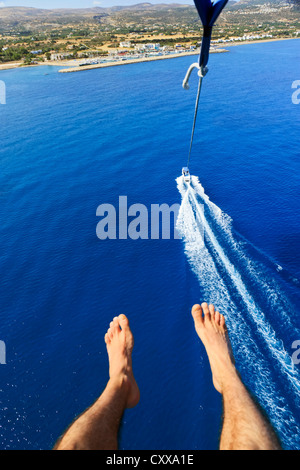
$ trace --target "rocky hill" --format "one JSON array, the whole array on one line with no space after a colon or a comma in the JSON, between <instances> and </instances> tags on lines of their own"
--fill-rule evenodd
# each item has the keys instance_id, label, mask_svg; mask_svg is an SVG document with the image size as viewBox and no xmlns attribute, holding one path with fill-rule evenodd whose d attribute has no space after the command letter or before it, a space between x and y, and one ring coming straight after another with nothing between
<instances>
[{"instance_id":1,"label":"rocky hill","mask_svg":"<svg viewBox=\"0 0 300 470\"><path fill-rule=\"evenodd\" d=\"M0 32L28 30L34 32L42 29L45 31L66 26L79 25L98 25L99 29L107 27L115 28L130 27L148 28L152 26L161 27L165 26L170 27L174 26L191 28L200 22L194 5L172 4L162 4L140 3L132 6L117 6L109 8L98 7L86 9L55 9L51 10L25 7L0 7ZM299 0L242 0L238 2L230 1L218 21L218 25L224 25L273 23L300 19Z\"/></svg>"}]
</instances>

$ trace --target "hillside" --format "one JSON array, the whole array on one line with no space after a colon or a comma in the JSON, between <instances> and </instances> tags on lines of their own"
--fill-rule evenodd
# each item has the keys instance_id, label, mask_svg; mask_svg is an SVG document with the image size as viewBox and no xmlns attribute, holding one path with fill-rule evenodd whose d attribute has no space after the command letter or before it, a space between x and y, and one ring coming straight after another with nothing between
<instances>
[{"instance_id":1,"label":"hillside","mask_svg":"<svg viewBox=\"0 0 300 470\"><path fill-rule=\"evenodd\" d=\"M0 31L29 29L35 31L42 28L48 29L65 25L94 24L119 27L123 25L138 24L142 27L146 27L150 25L183 25L192 26L198 22L198 16L194 6L178 4L163 4L153 5L149 3L141 3L131 6L104 8L98 7L86 9L55 9L51 10L22 7L8 7L0 8ZM219 20L219 24L256 23L273 22L299 18L299 10L296 6L281 0L242 0L238 2L230 1Z\"/></svg>"},{"instance_id":2,"label":"hillside","mask_svg":"<svg viewBox=\"0 0 300 470\"><path fill-rule=\"evenodd\" d=\"M197 46L201 36L201 23L194 5L140 3L132 6L104 8L99 7L84 9L55 9L51 10L22 7L0 7L0 62L23 60L30 64L33 59L41 61L48 60L53 53L63 57L75 58L80 57L86 58L106 54L119 47L120 43L139 45L147 43L158 43L162 46L174 48L178 43L188 48ZM284 0L241 0L238 2L230 1L218 20L213 33L213 39L219 42L237 40L273 38L292 38L300 36L300 7Z\"/></svg>"}]
</instances>

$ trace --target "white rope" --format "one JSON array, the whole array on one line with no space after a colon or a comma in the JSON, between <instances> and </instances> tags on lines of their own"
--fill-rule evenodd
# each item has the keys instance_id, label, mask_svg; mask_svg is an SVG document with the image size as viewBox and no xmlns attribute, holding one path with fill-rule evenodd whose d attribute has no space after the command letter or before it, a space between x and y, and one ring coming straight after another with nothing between
<instances>
[{"instance_id":1,"label":"white rope","mask_svg":"<svg viewBox=\"0 0 300 470\"><path fill-rule=\"evenodd\" d=\"M201 93L202 85L203 78L204 78L208 71L208 67L201 67L196 63L191 65L188 71L184 80L183 85L184 89L189 89L188 81L190 76L193 69L194 68L198 68L199 70L198 74L199 78L198 90L196 100L194 117L191 138L189 152L187 166L189 169L189 166L191 154L193 142L197 117L200 97Z\"/></svg>"}]
</instances>

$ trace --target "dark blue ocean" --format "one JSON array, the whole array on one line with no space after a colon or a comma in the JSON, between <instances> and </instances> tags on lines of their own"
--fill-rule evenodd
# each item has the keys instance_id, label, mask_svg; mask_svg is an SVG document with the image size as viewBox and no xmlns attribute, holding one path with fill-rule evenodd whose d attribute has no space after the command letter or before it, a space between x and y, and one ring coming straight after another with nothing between
<instances>
[{"instance_id":1,"label":"dark blue ocean","mask_svg":"<svg viewBox=\"0 0 300 470\"><path fill-rule=\"evenodd\" d=\"M152 204L180 204L185 191L175 182L187 160L197 85L196 73L192 78L190 91L183 91L181 84L188 66L197 58L187 57L66 74L58 73L58 68L44 66L0 72L0 79L6 83L7 105L0 105L1 295L1 319L0 338L6 345L6 365L0 365L0 449L50 449L69 423L99 396L108 381L108 369L104 335L112 318L122 312L129 317L135 338L134 371L141 390L141 404L125 413L120 438L121 449L217 449L221 423L222 402L212 385L210 370L205 352L194 331L190 310L193 304L204 301L215 303L226 316L238 367L246 384L268 414L286 449L300 449L300 365L292 362L293 343L300 340L299 310L300 300L299 184L300 180L299 147L300 106L292 103L292 83L300 78L300 49L298 40L231 47L228 53L211 55L208 74L204 80L190 169L195 181L194 214L198 203L204 204L209 231L205 250L200 253L190 239L193 234L186 221L184 239L99 239L96 235L97 207L105 203L113 205L118 213L119 196L127 196L128 206L138 203L150 208Z\"/></svg>"}]
</instances>

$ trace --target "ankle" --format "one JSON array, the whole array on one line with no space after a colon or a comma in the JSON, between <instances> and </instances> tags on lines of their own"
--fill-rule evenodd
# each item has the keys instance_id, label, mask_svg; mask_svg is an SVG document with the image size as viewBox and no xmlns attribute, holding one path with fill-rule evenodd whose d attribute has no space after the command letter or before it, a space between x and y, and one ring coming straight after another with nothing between
<instances>
[{"instance_id":1,"label":"ankle","mask_svg":"<svg viewBox=\"0 0 300 470\"><path fill-rule=\"evenodd\" d=\"M130 381L128 375L124 373L119 373L118 375L112 376L109 380L109 381L108 385L113 388L122 391L126 396L130 391Z\"/></svg>"},{"instance_id":2,"label":"ankle","mask_svg":"<svg viewBox=\"0 0 300 470\"><path fill-rule=\"evenodd\" d=\"M222 376L221 383L222 381L222 393L223 395L229 392L234 392L239 393L241 389L241 387L244 388L244 386L239 373L237 369L236 369L234 365L232 365L232 367L226 370L226 371Z\"/></svg>"}]
</instances>

